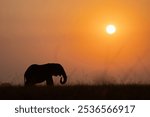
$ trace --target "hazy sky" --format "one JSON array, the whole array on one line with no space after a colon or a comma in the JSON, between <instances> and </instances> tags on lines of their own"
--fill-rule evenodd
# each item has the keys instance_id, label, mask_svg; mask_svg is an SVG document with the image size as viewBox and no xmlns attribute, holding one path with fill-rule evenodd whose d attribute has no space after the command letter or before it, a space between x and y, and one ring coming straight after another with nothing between
<instances>
[{"instance_id":1,"label":"hazy sky","mask_svg":"<svg viewBox=\"0 0 150 117\"><path fill-rule=\"evenodd\" d=\"M150 0L0 0L0 82L10 82L14 84L23 84L23 74L28 66L34 63L41 64L55 62L61 63L64 67L69 77L69 83L92 83L105 82L109 81L115 83L131 83L135 82L142 83L150 83ZM111 36L105 33L105 27L109 24L113 24L117 27L117 32Z\"/></svg>"}]
</instances>

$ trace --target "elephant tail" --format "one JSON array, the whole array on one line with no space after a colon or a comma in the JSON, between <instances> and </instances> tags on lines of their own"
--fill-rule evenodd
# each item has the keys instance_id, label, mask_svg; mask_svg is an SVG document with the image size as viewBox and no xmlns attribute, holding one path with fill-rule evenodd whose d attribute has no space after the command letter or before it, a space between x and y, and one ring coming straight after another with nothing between
<instances>
[{"instance_id":1,"label":"elephant tail","mask_svg":"<svg viewBox=\"0 0 150 117\"><path fill-rule=\"evenodd\" d=\"M24 85L26 85L26 77L24 75Z\"/></svg>"},{"instance_id":2,"label":"elephant tail","mask_svg":"<svg viewBox=\"0 0 150 117\"><path fill-rule=\"evenodd\" d=\"M24 77L24 85L27 86L27 79L25 74Z\"/></svg>"}]
</instances>

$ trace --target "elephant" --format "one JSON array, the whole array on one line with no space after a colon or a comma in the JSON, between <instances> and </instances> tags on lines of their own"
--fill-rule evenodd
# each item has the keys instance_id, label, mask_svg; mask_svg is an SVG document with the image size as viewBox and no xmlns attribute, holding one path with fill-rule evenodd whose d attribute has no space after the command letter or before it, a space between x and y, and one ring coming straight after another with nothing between
<instances>
[{"instance_id":1,"label":"elephant","mask_svg":"<svg viewBox=\"0 0 150 117\"><path fill-rule=\"evenodd\" d=\"M60 82L61 84L65 84L67 81L67 76L63 67L61 67L63 66L57 63L48 63L46 64L39 65L37 64L33 64L27 68L26 72L25 70L24 79L24 85L27 86L32 86L38 83L40 83L46 81L46 83L48 86L52 86L54 85L52 76L60 76Z\"/></svg>"}]
</instances>

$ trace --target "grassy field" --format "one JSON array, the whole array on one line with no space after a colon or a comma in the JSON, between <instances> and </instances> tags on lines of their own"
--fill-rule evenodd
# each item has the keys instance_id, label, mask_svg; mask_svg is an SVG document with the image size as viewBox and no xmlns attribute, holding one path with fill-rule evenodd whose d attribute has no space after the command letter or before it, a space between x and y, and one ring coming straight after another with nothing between
<instances>
[{"instance_id":1,"label":"grassy field","mask_svg":"<svg viewBox=\"0 0 150 117\"><path fill-rule=\"evenodd\" d=\"M137 100L137 99L141 100L150 99L150 85L98 85L94 86L82 85L77 85L75 86L56 86L52 87L42 86L31 87L15 86L0 86L0 99L9 100L52 100L115 100L117 99L122 100L126 99L127 100Z\"/></svg>"}]
</instances>

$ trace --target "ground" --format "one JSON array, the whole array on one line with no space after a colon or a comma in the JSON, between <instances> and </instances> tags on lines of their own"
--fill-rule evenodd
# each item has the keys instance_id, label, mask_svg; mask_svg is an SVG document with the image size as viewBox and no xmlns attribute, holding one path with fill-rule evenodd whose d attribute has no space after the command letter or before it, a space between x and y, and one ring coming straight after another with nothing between
<instances>
[{"instance_id":1,"label":"ground","mask_svg":"<svg viewBox=\"0 0 150 117\"><path fill-rule=\"evenodd\" d=\"M117 100L115 99L120 100L145 100L150 99L150 85L95 85L91 86L87 85L76 85L74 86L56 86L52 87L42 86L26 87L22 86L1 86L0 89L0 99L9 100Z\"/></svg>"}]
</instances>

